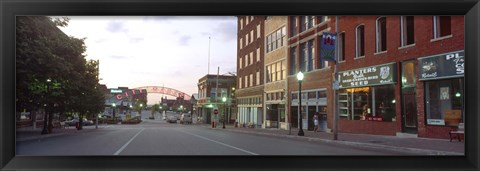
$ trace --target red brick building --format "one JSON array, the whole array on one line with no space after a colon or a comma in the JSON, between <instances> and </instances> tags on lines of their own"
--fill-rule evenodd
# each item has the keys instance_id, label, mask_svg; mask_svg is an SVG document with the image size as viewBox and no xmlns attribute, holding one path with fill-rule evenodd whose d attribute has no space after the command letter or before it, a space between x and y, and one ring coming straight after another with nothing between
<instances>
[{"instance_id":1,"label":"red brick building","mask_svg":"<svg viewBox=\"0 0 480 171\"><path fill-rule=\"evenodd\" d=\"M419 137L440 138L448 138L448 131L454 126L463 121L464 111L464 81L463 77L464 45L464 16L338 16L338 23L338 77L340 81L340 88L338 92L339 120L339 132L391 135L398 135L398 133L408 133ZM329 16L330 24L330 32L335 32L335 16ZM330 114L328 128L332 127ZM324 85L316 84L317 88Z\"/></svg>"},{"instance_id":2,"label":"red brick building","mask_svg":"<svg viewBox=\"0 0 480 171\"><path fill-rule=\"evenodd\" d=\"M334 28L334 24L331 17L323 16L290 16L288 19L288 55L287 59L288 63L287 67L288 93L288 106L290 106L289 115L292 127L298 128L299 120L298 108L299 100L298 94L299 92L299 83L295 75L300 71L305 74L301 85L302 99L302 123L303 129L313 130L313 114L318 111L322 117L326 119L328 113L328 118L333 118L333 109L331 103L326 103L333 101L333 92L331 88L333 68L334 62L321 59L319 51L320 47L320 40L323 32L331 32ZM330 123L332 119L328 119Z\"/></svg>"}]
</instances>

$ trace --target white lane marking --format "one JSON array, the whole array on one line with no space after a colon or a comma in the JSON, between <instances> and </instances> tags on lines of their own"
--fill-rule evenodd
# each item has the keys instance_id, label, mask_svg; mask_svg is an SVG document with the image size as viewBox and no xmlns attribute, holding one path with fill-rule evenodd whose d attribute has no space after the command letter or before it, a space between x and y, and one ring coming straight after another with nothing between
<instances>
[{"instance_id":1,"label":"white lane marking","mask_svg":"<svg viewBox=\"0 0 480 171\"><path fill-rule=\"evenodd\" d=\"M228 147L236 149L240 151L254 155L260 155L243 149L232 146L224 143L213 140L205 137L193 134L182 130L182 132L198 137L206 140L220 144Z\"/></svg>"},{"instance_id":2,"label":"white lane marking","mask_svg":"<svg viewBox=\"0 0 480 171\"><path fill-rule=\"evenodd\" d=\"M115 153L113 154L116 155L117 155L125 149L129 144L130 143L146 128L143 128L134 136L125 144Z\"/></svg>"}]
</instances>

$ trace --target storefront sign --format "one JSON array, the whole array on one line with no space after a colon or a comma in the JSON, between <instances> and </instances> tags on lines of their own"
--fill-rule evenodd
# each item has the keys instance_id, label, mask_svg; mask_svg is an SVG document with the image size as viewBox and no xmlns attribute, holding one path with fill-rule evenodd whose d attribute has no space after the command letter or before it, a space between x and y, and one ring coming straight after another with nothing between
<instances>
[{"instance_id":1,"label":"storefront sign","mask_svg":"<svg viewBox=\"0 0 480 171\"><path fill-rule=\"evenodd\" d=\"M419 79L422 80L435 79L455 77L464 77L464 56L465 54L463 49L462 51L452 52L444 54L432 56L427 57L419 58Z\"/></svg>"},{"instance_id":2,"label":"storefront sign","mask_svg":"<svg viewBox=\"0 0 480 171\"><path fill-rule=\"evenodd\" d=\"M368 116L367 115L366 120L371 121L376 121L383 122L384 118L383 116Z\"/></svg>"},{"instance_id":3,"label":"storefront sign","mask_svg":"<svg viewBox=\"0 0 480 171\"><path fill-rule=\"evenodd\" d=\"M114 94L112 93L122 93L122 90L120 89L111 89L110 92L110 93Z\"/></svg>"},{"instance_id":4,"label":"storefront sign","mask_svg":"<svg viewBox=\"0 0 480 171\"><path fill-rule=\"evenodd\" d=\"M442 119L427 119L427 124L430 125L445 125L445 121Z\"/></svg>"},{"instance_id":5,"label":"storefront sign","mask_svg":"<svg viewBox=\"0 0 480 171\"><path fill-rule=\"evenodd\" d=\"M363 68L352 70L347 71L339 72L338 76L339 84L339 88L360 87L375 85L386 84L391 84L396 82L396 76L397 70L396 63L390 63L388 64L380 65Z\"/></svg>"}]
</instances>

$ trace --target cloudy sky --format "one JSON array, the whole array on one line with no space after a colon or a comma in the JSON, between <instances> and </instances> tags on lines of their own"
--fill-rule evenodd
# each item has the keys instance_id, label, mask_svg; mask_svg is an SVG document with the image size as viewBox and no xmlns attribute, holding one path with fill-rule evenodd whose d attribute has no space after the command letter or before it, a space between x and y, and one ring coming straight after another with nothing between
<instances>
[{"instance_id":1,"label":"cloudy sky","mask_svg":"<svg viewBox=\"0 0 480 171\"><path fill-rule=\"evenodd\" d=\"M229 72L236 72L236 48L237 28L236 17L230 16L159 16L131 17L113 16L109 17L79 16L71 16L68 26L60 29L68 35L78 38L86 38L85 42L87 47L86 55L88 59L100 60L100 83L105 84L109 88L115 88L121 86L132 88L144 86L163 86L176 89L189 94L197 93L197 87L198 79L206 75L208 71L209 45L210 36L210 74L216 74L218 65L220 68L220 75ZM149 104L158 102L161 95L149 95Z\"/></svg>"}]
</instances>

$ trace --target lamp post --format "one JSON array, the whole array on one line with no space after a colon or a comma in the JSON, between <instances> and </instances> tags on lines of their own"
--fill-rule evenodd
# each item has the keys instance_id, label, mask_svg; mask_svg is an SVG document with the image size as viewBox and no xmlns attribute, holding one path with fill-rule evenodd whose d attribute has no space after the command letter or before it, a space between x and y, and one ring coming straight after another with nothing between
<instances>
[{"instance_id":1,"label":"lamp post","mask_svg":"<svg viewBox=\"0 0 480 171\"><path fill-rule=\"evenodd\" d=\"M302 127L302 122L303 118L302 120L301 105L302 105L301 101L302 97L301 90L301 84L304 77L303 73L300 71L301 72L297 73L297 77L299 84L299 103L298 107L299 119L299 130L298 135L300 136L304 136L304 133L302 128L303 126Z\"/></svg>"},{"instance_id":2,"label":"lamp post","mask_svg":"<svg viewBox=\"0 0 480 171\"><path fill-rule=\"evenodd\" d=\"M222 100L223 103L224 101L224 111L222 121L223 119L223 127L221 128L225 129L225 121L226 107L226 97L223 97Z\"/></svg>"},{"instance_id":3,"label":"lamp post","mask_svg":"<svg viewBox=\"0 0 480 171\"><path fill-rule=\"evenodd\" d=\"M116 120L115 113L116 104L114 103L112 103L113 113L113 123L116 124Z\"/></svg>"},{"instance_id":4,"label":"lamp post","mask_svg":"<svg viewBox=\"0 0 480 171\"><path fill-rule=\"evenodd\" d=\"M46 94L45 96L46 102L44 116L44 120L43 129L41 133L42 134L46 134L50 133L48 132L47 123L48 125L47 121L48 117L47 113L49 112L48 108L49 108L48 102L48 98L47 98L50 88L51 79L50 78L46 80L47 84L47 89L45 94Z\"/></svg>"}]
</instances>

